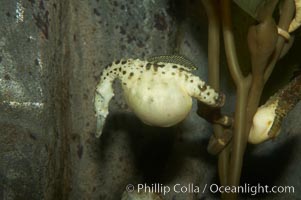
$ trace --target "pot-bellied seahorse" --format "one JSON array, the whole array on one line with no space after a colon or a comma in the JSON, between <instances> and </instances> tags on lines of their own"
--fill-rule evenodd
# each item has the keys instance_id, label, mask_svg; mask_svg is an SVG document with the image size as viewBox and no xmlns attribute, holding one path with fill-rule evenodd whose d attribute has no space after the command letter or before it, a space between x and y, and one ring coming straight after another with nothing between
<instances>
[{"instance_id":1,"label":"pot-bellied seahorse","mask_svg":"<svg viewBox=\"0 0 301 200\"><path fill-rule=\"evenodd\" d=\"M259 107L253 118L253 123L250 132L248 141L251 143L256 144L263 142L269 139L275 138L279 133L283 119L301 99L301 73L291 81L288 85L281 89L266 102L263 106Z\"/></svg>"},{"instance_id":2,"label":"pot-bellied seahorse","mask_svg":"<svg viewBox=\"0 0 301 200\"><path fill-rule=\"evenodd\" d=\"M97 121L96 137L101 135L105 120L109 112L108 108L110 100L114 95L112 84L115 79L119 79L121 82L125 99L131 110L146 124L155 126L164 127L172 126L182 121L190 111L192 106L192 97L212 107L219 107L223 106L225 99L224 94L218 93L197 76L193 75L191 71L194 66L190 61L180 56L160 56L154 57L147 60L131 59L126 59L118 60L105 67L101 75L100 80L96 88L94 103Z\"/></svg>"}]
</instances>

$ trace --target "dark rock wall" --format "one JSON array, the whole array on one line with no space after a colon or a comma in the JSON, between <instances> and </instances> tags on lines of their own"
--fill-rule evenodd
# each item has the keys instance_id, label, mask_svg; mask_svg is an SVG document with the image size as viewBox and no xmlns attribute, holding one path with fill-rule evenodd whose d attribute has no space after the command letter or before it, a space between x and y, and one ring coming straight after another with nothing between
<instances>
[{"instance_id":1,"label":"dark rock wall","mask_svg":"<svg viewBox=\"0 0 301 200\"><path fill-rule=\"evenodd\" d=\"M51 120L51 116L47 110L46 102L48 98L47 92L48 88L45 84L44 75L46 65L42 58L41 46L43 46L43 42L47 36L39 29L39 25L43 26L47 16L43 3L39 5L28 1L17 1L1 0L0 17L1 24L0 31L0 199L42 199L48 184L48 171L50 139L53 135Z\"/></svg>"}]
</instances>

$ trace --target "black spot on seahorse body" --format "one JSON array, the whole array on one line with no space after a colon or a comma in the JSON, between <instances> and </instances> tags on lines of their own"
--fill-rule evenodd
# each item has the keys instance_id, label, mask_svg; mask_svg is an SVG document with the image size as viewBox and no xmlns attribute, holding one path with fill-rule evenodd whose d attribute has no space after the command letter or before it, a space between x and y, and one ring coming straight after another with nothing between
<instances>
[{"instance_id":1,"label":"black spot on seahorse body","mask_svg":"<svg viewBox=\"0 0 301 200\"><path fill-rule=\"evenodd\" d=\"M149 70L150 69L152 64L151 63L147 63L146 66L146 70Z\"/></svg>"},{"instance_id":2,"label":"black spot on seahorse body","mask_svg":"<svg viewBox=\"0 0 301 200\"><path fill-rule=\"evenodd\" d=\"M127 62L128 61L124 60L120 63L122 64L126 64Z\"/></svg>"},{"instance_id":3,"label":"black spot on seahorse body","mask_svg":"<svg viewBox=\"0 0 301 200\"><path fill-rule=\"evenodd\" d=\"M185 76L185 81L187 81L189 77L186 73Z\"/></svg>"},{"instance_id":4,"label":"black spot on seahorse body","mask_svg":"<svg viewBox=\"0 0 301 200\"><path fill-rule=\"evenodd\" d=\"M129 79L131 79L134 75L134 73L132 71L129 75Z\"/></svg>"},{"instance_id":5,"label":"black spot on seahorse body","mask_svg":"<svg viewBox=\"0 0 301 200\"><path fill-rule=\"evenodd\" d=\"M120 60L116 60L115 63L116 65L120 63Z\"/></svg>"},{"instance_id":6,"label":"black spot on seahorse body","mask_svg":"<svg viewBox=\"0 0 301 200\"><path fill-rule=\"evenodd\" d=\"M179 70L180 72L184 71L188 71L184 69L185 68L180 67Z\"/></svg>"},{"instance_id":7,"label":"black spot on seahorse body","mask_svg":"<svg viewBox=\"0 0 301 200\"><path fill-rule=\"evenodd\" d=\"M201 92L205 92L203 91L207 90L207 86L204 84L203 86L199 85L198 84L198 88L199 88Z\"/></svg>"},{"instance_id":8,"label":"black spot on seahorse body","mask_svg":"<svg viewBox=\"0 0 301 200\"><path fill-rule=\"evenodd\" d=\"M159 71L158 70L158 64L156 62L153 66L155 72Z\"/></svg>"}]
</instances>

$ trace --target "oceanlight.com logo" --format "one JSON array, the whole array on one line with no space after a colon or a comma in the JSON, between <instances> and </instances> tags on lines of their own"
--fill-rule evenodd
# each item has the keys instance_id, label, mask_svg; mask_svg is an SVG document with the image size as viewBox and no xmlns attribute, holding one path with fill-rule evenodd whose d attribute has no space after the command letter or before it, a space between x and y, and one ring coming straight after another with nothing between
<instances>
[{"instance_id":1,"label":"oceanlight.com logo","mask_svg":"<svg viewBox=\"0 0 301 200\"><path fill-rule=\"evenodd\" d=\"M262 185L259 183L256 185L252 185L245 183L244 185L238 186L220 186L216 184L211 184L209 187L209 191L212 193L229 193L248 194L254 196L258 194L268 194L287 193L293 193L296 191L295 190L294 186L274 186Z\"/></svg>"},{"instance_id":2,"label":"oceanlight.com logo","mask_svg":"<svg viewBox=\"0 0 301 200\"><path fill-rule=\"evenodd\" d=\"M206 184L202 187L199 186L192 183L188 184L184 184L166 185L158 183L153 184L149 184L143 183L145 184L136 184L138 185L128 184L126 187L127 192L131 192L136 191L139 193L156 193L160 194L165 195L171 192L178 193L191 193L195 194L204 193L208 190L211 193L226 193L249 194L253 196L259 194L265 194L288 193L294 193L295 191L294 186L274 186L262 185L259 183L256 185L245 184L240 186L221 186L217 184Z\"/></svg>"}]
</instances>

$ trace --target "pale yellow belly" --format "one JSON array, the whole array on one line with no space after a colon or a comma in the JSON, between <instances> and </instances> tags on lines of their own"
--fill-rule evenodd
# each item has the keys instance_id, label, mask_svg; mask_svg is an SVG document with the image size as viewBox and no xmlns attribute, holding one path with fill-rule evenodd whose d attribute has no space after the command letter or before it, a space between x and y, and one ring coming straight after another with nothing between
<instances>
[{"instance_id":1,"label":"pale yellow belly","mask_svg":"<svg viewBox=\"0 0 301 200\"><path fill-rule=\"evenodd\" d=\"M176 124L184 120L190 111L192 106L192 99L180 85L175 81L171 81L170 79L167 81L162 80L160 81L156 80L146 81L138 81L129 88L124 85L124 95L128 105L137 116L145 123L149 125L157 126L162 127L168 127Z\"/></svg>"}]
</instances>

